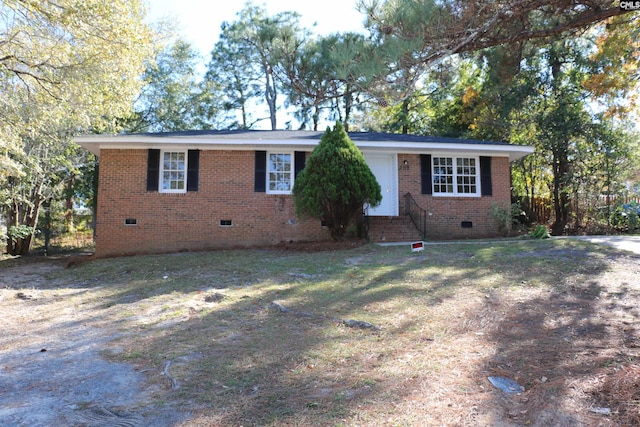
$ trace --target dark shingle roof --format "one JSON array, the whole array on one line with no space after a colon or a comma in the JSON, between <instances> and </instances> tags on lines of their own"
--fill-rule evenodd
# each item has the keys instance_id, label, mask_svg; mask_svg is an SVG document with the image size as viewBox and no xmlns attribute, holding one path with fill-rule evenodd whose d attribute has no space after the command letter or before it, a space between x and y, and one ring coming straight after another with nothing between
<instances>
[{"instance_id":1,"label":"dark shingle roof","mask_svg":"<svg viewBox=\"0 0 640 427\"><path fill-rule=\"evenodd\" d=\"M317 145L324 133L319 131L263 130L194 130L190 131L151 133L142 133L111 135L89 135L74 137L76 142L96 155L100 155L100 151L105 148L114 149L140 149L166 147L194 148L208 150L218 149L247 150L285 148L292 150L299 149L310 151ZM533 146L517 145L501 142L430 136L368 132L350 132L349 136L362 151L382 151L402 153L454 153L467 152L476 155L508 156L511 161L516 160L533 152Z\"/></svg>"},{"instance_id":2,"label":"dark shingle roof","mask_svg":"<svg viewBox=\"0 0 640 427\"><path fill-rule=\"evenodd\" d=\"M315 140L319 140L325 132L318 131L280 130L271 131L270 130L191 130L187 131L166 132L154 133L142 133L130 134L133 136L141 136L164 137L168 138L177 137L207 137L211 139L219 139L232 140L236 139L251 140L278 140L282 141L291 140L302 140L306 139ZM371 132L349 132L348 134L351 140L355 142L365 141L429 143L473 144L512 145L507 143L502 142L445 137Z\"/></svg>"}]
</instances>

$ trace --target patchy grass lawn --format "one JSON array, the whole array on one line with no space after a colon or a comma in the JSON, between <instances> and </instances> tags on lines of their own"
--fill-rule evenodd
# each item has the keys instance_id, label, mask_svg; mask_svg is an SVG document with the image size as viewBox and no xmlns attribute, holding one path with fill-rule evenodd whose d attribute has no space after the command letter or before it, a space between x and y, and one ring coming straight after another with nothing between
<instances>
[{"instance_id":1,"label":"patchy grass lawn","mask_svg":"<svg viewBox=\"0 0 640 427\"><path fill-rule=\"evenodd\" d=\"M348 250L319 252L272 250L224 251L97 260L49 273L49 285L28 289L40 298L38 316L55 321L56 314L71 310L93 326L114 335L104 357L136 365L156 388L158 402L176 402L193 415L185 425L264 426L345 426L630 425L640 423L640 379L639 356L640 257L578 241L558 240L428 245L423 253L411 253L408 247L382 247L367 245ZM488 382L490 375L513 379L526 388L524 393L504 394ZM377 328L350 327L341 320L369 322Z\"/></svg>"}]
</instances>

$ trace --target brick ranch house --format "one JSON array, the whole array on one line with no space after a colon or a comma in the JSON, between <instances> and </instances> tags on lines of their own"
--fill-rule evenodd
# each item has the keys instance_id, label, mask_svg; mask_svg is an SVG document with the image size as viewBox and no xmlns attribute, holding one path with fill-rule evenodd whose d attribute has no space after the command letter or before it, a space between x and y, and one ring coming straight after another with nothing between
<instances>
[{"instance_id":1,"label":"brick ranch house","mask_svg":"<svg viewBox=\"0 0 640 427\"><path fill-rule=\"evenodd\" d=\"M94 135L76 137L75 141L99 157L99 180L96 216L96 257L135 254L203 250L229 247L273 245L284 242L329 240L328 230L318 219L297 218L291 192L296 176L304 167L306 160L324 132L306 131L189 131L150 134ZM382 188L383 198L379 207L365 209L364 223L371 241L409 241L427 239L477 238L498 235L498 226L491 213L493 204L510 209L510 162L532 153L532 147L485 141L379 133L349 133L350 137L360 149Z\"/></svg>"}]
</instances>

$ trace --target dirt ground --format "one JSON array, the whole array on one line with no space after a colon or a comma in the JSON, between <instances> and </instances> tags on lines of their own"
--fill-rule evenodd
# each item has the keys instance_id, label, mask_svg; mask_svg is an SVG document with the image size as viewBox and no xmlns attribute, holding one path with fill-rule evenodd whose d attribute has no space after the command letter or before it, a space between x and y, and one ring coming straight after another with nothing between
<instances>
[{"instance_id":1,"label":"dirt ground","mask_svg":"<svg viewBox=\"0 0 640 427\"><path fill-rule=\"evenodd\" d=\"M95 320L80 307L65 307L62 312L52 312L47 301L40 298L40 289L62 289L55 302L64 302L70 284L53 282L45 277L50 273L88 261L91 257L85 255L72 257L26 258L17 261L14 267L0 269L0 304L2 308L0 346L0 426L151 426L158 427L180 425L189 420L189 414L164 402L161 408L153 401L153 395L159 391L157 387L146 385L144 373L125 363L115 363L105 360L103 353L121 351L109 345L118 336L118 332L93 326ZM284 243L273 249L284 251L313 252L352 248L362 245L364 241L345 241L340 243L322 242L290 244Z\"/></svg>"},{"instance_id":2,"label":"dirt ground","mask_svg":"<svg viewBox=\"0 0 640 427\"><path fill-rule=\"evenodd\" d=\"M495 303L475 318L459 326L461 332L480 326L500 342L504 358L495 361L496 368L487 375L499 376L517 371L516 363L526 363L529 377L536 378L523 393L503 394L495 411L506 414L501 420L493 418L492 425L517 426L528 424L529 415L536 413L536 425L589 426L640 425L640 331L637 321L640 316L640 255L621 254L610 259L612 269L598 282L577 283L569 295L541 293L534 305L505 300L493 295L486 296ZM2 310L0 346L0 426L189 426L190 413L171 400L157 401L157 387L145 381L147 373L127 364L107 361L104 353L116 354L122 350L110 345L120 332L100 327L102 321L80 306L64 305L65 299L84 291L81 283L55 283L45 277L50 272L65 268L69 261L65 258L17 261L14 266L0 269L0 306ZM511 328L491 331L492 317L512 316ZM564 313L554 317L556 336L543 336L545 329L538 327L548 321L547 313ZM323 245L286 245L279 250L316 251L326 249ZM488 425L486 415L472 413L466 425ZM563 402L552 401L558 388L570 389L570 394ZM569 342L581 349L570 361L566 357ZM61 291L48 299L41 298L40 289L57 289ZM550 359L558 361L553 370L548 369Z\"/></svg>"},{"instance_id":3,"label":"dirt ground","mask_svg":"<svg viewBox=\"0 0 640 427\"><path fill-rule=\"evenodd\" d=\"M0 305L2 309L0 347L0 426L174 426L188 417L169 405L160 409L154 404L152 396L155 390L146 386L144 374L128 364L107 362L102 354L110 349L110 342L117 337L117 332L92 326L94 320L80 307L65 307L62 311L52 312L48 308L52 302L40 299L40 289L66 289L56 296L59 303L75 291L68 284L52 282L44 277L53 271L65 268L68 258L51 258L38 260L28 259L13 267L0 270Z\"/></svg>"}]
</instances>

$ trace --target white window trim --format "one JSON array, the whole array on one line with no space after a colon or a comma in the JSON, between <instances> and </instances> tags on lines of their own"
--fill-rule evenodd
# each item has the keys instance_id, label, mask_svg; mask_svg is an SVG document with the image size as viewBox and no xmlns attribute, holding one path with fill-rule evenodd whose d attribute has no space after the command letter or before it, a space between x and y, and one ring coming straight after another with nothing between
<instances>
[{"instance_id":1,"label":"white window trim","mask_svg":"<svg viewBox=\"0 0 640 427\"><path fill-rule=\"evenodd\" d=\"M292 151L287 151L283 150L281 151L268 151L266 157L266 163L267 161L266 170L266 194L273 194L288 195L292 194L295 178L295 153ZM291 162L290 169L290 190L286 191L280 190L270 190L270 181L269 177L270 169L270 154L286 154L290 155Z\"/></svg>"},{"instance_id":2,"label":"white window trim","mask_svg":"<svg viewBox=\"0 0 640 427\"><path fill-rule=\"evenodd\" d=\"M461 154L462 155L440 154L432 154L430 167L432 176L431 182L432 190L432 196L437 197L468 197L472 198L477 197L481 197L481 179L480 162L478 156L472 156ZM457 186L457 159L475 159L476 169L475 177L476 179L476 193L458 193ZM453 158L453 192L436 192L434 186L435 188L434 178L435 180L434 163L435 158Z\"/></svg>"},{"instance_id":3,"label":"white window trim","mask_svg":"<svg viewBox=\"0 0 640 427\"><path fill-rule=\"evenodd\" d=\"M166 193L181 194L187 192L187 184L188 162L188 155L187 151L183 150L162 150L160 154L160 161L159 174L158 189L160 193ZM164 173L164 153L180 153L184 154L184 181L183 189L164 189L163 183L164 183L163 177Z\"/></svg>"}]
</instances>

